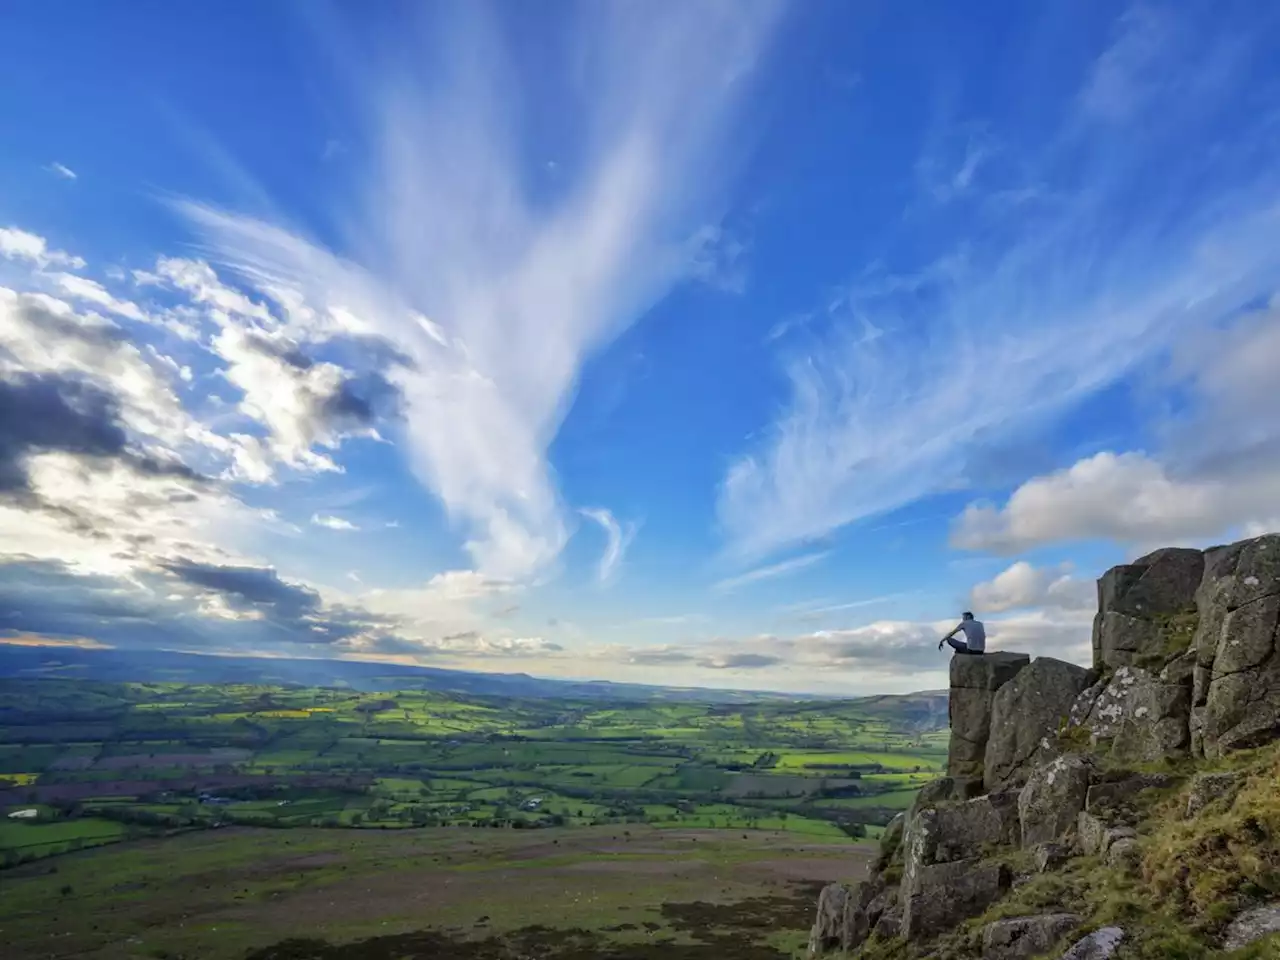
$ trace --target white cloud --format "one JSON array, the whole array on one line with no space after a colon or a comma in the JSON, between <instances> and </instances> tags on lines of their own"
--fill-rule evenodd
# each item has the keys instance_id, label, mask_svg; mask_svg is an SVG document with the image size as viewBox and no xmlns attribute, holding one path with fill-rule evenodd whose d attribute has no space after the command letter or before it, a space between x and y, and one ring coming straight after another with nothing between
<instances>
[{"instance_id":1,"label":"white cloud","mask_svg":"<svg viewBox=\"0 0 1280 960\"><path fill-rule=\"evenodd\" d=\"M78 179L77 173L60 162L53 162L48 168L51 172L60 177L69 180L74 180Z\"/></svg>"},{"instance_id":2,"label":"white cloud","mask_svg":"<svg viewBox=\"0 0 1280 960\"><path fill-rule=\"evenodd\" d=\"M83 573L123 576L152 568L158 558L184 555L196 560L222 562L236 555L228 546L249 541L260 522L257 514L223 493L183 474L141 471L123 462L94 463L82 457L60 452L34 455L26 463L36 510L28 503L0 502L0 526L5 532L2 554L62 562Z\"/></svg>"},{"instance_id":3,"label":"white cloud","mask_svg":"<svg viewBox=\"0 0 1280 960\"><path fill-rule=\"evenodd\" d=\"M368 87L379 91L371 110L381 127L367 193L372 199L357 247L367 252L359 264L342 261L308 241L267 224L190 205L184 208L215 242L224 258L262 289L269 285L300 291L319 315L340 307L402 350L413 363L396 377L407 403L407 435L415 473L473 533L467 547L482 570L501 576L528 576L557 556L567 537L563 510L545 458L567 409L582 365L691 270L696 232L719 218L727 130L758 58L766 47L781 5L765 0L637 7L589 4L566 41L576 52L574 86L585 98L573 107L583 124L582 150L553 200L527 195L521 146L511 139L521 120L511 114L515 86L497 34L472 7L460 7L419 57L445 78L429 86L411 74Z\"/></svg>"},{"instance_id":4,"label":"white cloud","mask_svg":"<svg viewBox=\"0 0 1280 960\"><path fill-rule=\"evenodd\" d=\"M185 292L196 302L228 315L238 315L259 321L269 326L274 325L275 320L265 306L255 303L239 291L222 283L215 272L207 263L187 259L166 257L158 258L155 273L137 270L132 273L136 282L142 285L158 284L164 281Z\"/></svg>"},{"instance_id":5,"label":"white cloud","mask_svg":"<svg viewBox=\"0 0 1280 960\"><path fill-rule=\"evenodd\" d=\"M335 516L315 514L311 518L311 523L314 525L337 531L354 531L360 529L357 525L345 519Z\"/></svg>"},{"instance_id":6,"label":"white cloud","mask_svg":"<svg viewBox=\"0 0 1280 960\"><path fill-rule=\"evenodd\" d=\"M1163 465L1141 453L1100 453L1085 459L1064 470L1030 480L1015 490L1003 507L971 503L955 523L950 542L958 548L1009 553L1056 541L1099 539L1161 545L1216 537L1273 512L1280 485L1280 473L1271 470L1234 479L1181 479L1170 475Z\"/></svg>"},{"instance_id":7,"label":"white cloud","mask_svg":"<svg viewBox=\"0 0 1280 960\"><path fill-rule=\"evenodd\" d=\"M95 304L118 316L141 322L146 321L146 316L138 305L130 301L119 300L102 285L90 279L71 274L61 272L52 274L51 278L65 294L75 299Z\"/></svg>"},{"instance_id":8,"label":"white cloud","mask_svg":"<svg viewBox=\"0 0 1280 960\"><path fill-rule=\"evenodd\" d=\"M990 581L975 585L971 592L970 605L978 612L1002 612L1012 609L1041 607L1080 610L1092 609L1096 602L1096 589L1094 583L1077 579L1061 568L1054 570L1036 567L1025 561L1017 561Z\"/></svg>"},{"instance_id":9,"label":"white cloud","mask_svg":"<svg viewBox=\"0 0 1280 960\"><path fill-rule=\"evenodd\" d=\"M1027 156L1000 156L1006 169L1032 168L1043 183L1042 199L1013 206L986 205L980 225L967 218L958 230L953 213L912 224L928 231L928 245L945 251L930 264L899 272L873 265L823 314L830 331L805 351L786 354L791 399L753 448L731 465L721 485L718 510L733 556L757 559L939 492L956 489L1010 438L1045 430L1092 395L1152 363L1186 336L1280 286L1280 167L1265 116L1235 132L1211 175L1190 155L1169 149L1171 143L1199 142L1249 77L1246 57L1222 61L1223 39L1209 32L1179 46L1181 73L1216 77L1193 92L1156 83L1130 102L1141 117L1128 125L1080 124L1077 98L1062 107L1054 135ZM985 176L984 197L998 193L994 172Z\"/></svg>"},{"instance_id":10,"label":"white cloud","mask_svg":"<svg viewBox=\"0 0 1280 960\"><path fill-rule=\"evenodd\" d=\"M54 266L81 269L87 265L82 258L68 254L62 251L50 249L45 238L16 228L0 227L0 256L10 259L26 261L42 269Z\"/></svg>"},{"instance_id":11,"label":"white cloud","mask_svg":"<svg viewBox=\"0 0 1280 960\"><path fill-rule=\"evenodd\" d=\"M311 361L289 340L274 338L228 323L212 340L212 350L227 363L221 374L242 392L239 410L268 428L268 445L274 457L294 468L310 471L340 471L339 466L328 456L315 450L316 446L335 449L345 437L357 436L376 437L372 411L348 390L349 372L332 363Z\"/></svg>"},{"instance_id":12,"label":"white cloud","mask_svg":"<svg viewBox=\"0 0 1280 960\"><path fill-rule=\"evenodd\" d=\"M721 580L714 584L712 589L717 592L728 593L750 584L791 574L819 563L829 555L830 551L821 551L802 555L773 564L753 569L745 573Z\"/></svg>"},{"instance_id":13,"label":"white cloud","mask_svg":"<svg viewBox=\"0 0 1280 960\"><path fill-rule=\"evenodd\" d=\"M607 541L597 568L597 579L602 585L612 582L616 575L635 533L635 528L633 524L622 525L609 510L602 508L583 508L580 513L599 524L606 535Z\"/></svg>"}]
</instances>

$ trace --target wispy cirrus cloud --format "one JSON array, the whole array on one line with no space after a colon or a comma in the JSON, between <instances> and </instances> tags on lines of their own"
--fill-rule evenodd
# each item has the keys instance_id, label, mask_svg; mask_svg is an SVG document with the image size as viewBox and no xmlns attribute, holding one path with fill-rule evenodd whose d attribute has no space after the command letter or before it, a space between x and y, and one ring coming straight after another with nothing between
<instances>
[{"instance_id":1,"label":"wispy cirrus cloud","mask_svg":"<svg viewBox=\"0 0 1280 960\"><path fill-rule=\"evenodd\" d=\"M802 555L780 562L752 569L744 573L717 581L712 587L713 591L720 593L729 593L748 585L793 574L818 564L829 556L830 551L820 551Z\"/></svg>"},{"instance_id":2,"label":"wispy cirrus cloud","mask_svg":"<svg viewBox=\"0 0 1280 960\"><path fill-rule=\"evenodd\" d=\"M955 203L968 203L963 232L932 261L903 270L867 269L825 313L828 331L810 352L785 354L792 398L758 444L732 464L720 487L718 512L734 556L756 559L816 539L838 528L966 483L966 464L979 463L1018 431L1042 430L1083 401L1156 359L1175 342L1280 286L1280 183L1271 114L1262 109L1224 140L1214 134L1222 115L1249 92L1254 38L1226 18L1188 21L1193 11L1147 7L1119 19L1110 43L1082 75L1076 93L1058 104L1059 122L1044 142L1013 157L1010 143L1002 144L1000 170L1023 170L1017 177L976 166L988 154L968 147L948 184L965 187L936 221L914 209L910 225L933 250L956 229ZM1214 160L1191 145L1214 141Z\"/></svg>"},{"instance_id":3,"label":"wispy cirrus cloud","mask_svg":"<svg viewBox=\"0 0 1280 960\"><path fill-rule=\"evenodd\" d=\"M78 175L75 171L63 164L55 161L49 165L48 170L57 176L64 179L73 181L78 179Z\"/></svg>"},{"instance_id":4,"label":"wispy cirrus cloud","mask_svg":"<svg viewBox=\"0 0 1280 960\"><path fill-rule=\"evenodd\" d=\"M615 579L626 552L635 534L635 526L631 524L621 524L609 510L601 508L583 508L582 514L597 523L605 533L607 542L597 567L597 581L602 584L610 583Z\"/></svg>"},{"instance_id":5,"label":"wispy cirrus cloud","mask_svg":"<svg viewBox=\"0 0 1280 960\"><path fill-rule=\"evenodd\" d=\"M471 533L468 548L477 566L494 575L526 577L556 557L567 538L565 512L547 466L547 450L565 414L583 364L680 280L706 270L707 227L719 221L723 169L733 165L725 140L780 15L775 1L718 2L683 5L590 5L578 8L564 39L575 53L573 74L549 84L518 72L485 6L440 7L441 21L385 58L386 75L361 78L374 135L374 159L360 187L369 201L342 257L285 228L192 203L182 207L226 260L260 288L296 290L316 312L338 310L394 344L411 361L394 379L405 400L406 433L413 468L420 480ZM553 197L530 193L524 145L512 137L525 119L512 106L527 97L577 116L583 123ZM566 79L572 103L547 92ZM425 61L438 75L428 84L417 65Z\"/></svg>"}]
</instances>

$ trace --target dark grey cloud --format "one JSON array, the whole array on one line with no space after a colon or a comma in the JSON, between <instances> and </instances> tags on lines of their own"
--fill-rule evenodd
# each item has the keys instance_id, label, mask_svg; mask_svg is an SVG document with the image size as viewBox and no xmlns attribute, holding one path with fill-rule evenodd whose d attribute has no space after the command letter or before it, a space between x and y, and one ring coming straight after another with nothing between
<instances>
[{"instance_id":1,"label":"dark grey cloud","mask_svg":"<svg viewBox=\"0 0 1280 960\"><path fill-rule=\"evenodd\" d=\"M120 419L120 404L115 396L98 386L73 376L50 373L36 374L24 373L0 381L0 495L19 496L30 493L26 461L28 455L56 451L96 460L117 460L142 473L153 475L175 475L196 481L204 480L199 474L180 462L163 460L130 449L128 437Z\"/></svg>"},{"instance_id":2,"label":"dark grey cloud","mask_svg":"<svg viewBox=\"0 0 1280 960\"><path fill-rule=\"evenodd\" d=\"M11 380L0 380L0 492L12 492L27 488L27 476L24 461L28 454L49 451L61 451L91 457L119 457L125 453L128 437L119 422L119 407L113 396L91 384L52 374L37 375L25 374Z\"/></svg>"},{"instance_id":3,"label":"dark grey cloud","mask_svg":"<svg viewBox=\"0 0 1280 960\"><path fill-rule=\"evenodd\" d=\"M396 623L393 619L372 614L362 608L324 604L318 592L308 586L283 580L275 569L266 567L223 565L181 559L161 563L159 568L200 592L220 596L231 611L254 618L253 622L272 639L284 642L329 645L343 642L368 633L386 631Z\"/></svg>"},{"instance_id":4,"label":"dark grey cloud","mask_svg":"<svg viewBox=\"0 0 1280 960\"><path fill-rule=\"evenodd\" d=\"M319 594L308 587L284 581L273 568L263 567L221 565L180 559L160 564L161 568L188 584L222 594L237 608L260 607L271 607L288 616L304 616L319 609L321 605Z\"/></svg>"},{"instance_id":5,"label":"dark grey cloud","mask_svg":"<svg viewBox=\"0 0 1280 960\"><path fill-rule=\"evenodd\" d=\"M353 640L371 644L395 642L397 621L354 606L325 605L311 588L283 581L271 568L221 566L183 561L163 565L158 573L136 575L129 579L79 574L63 562L10 558L0 564L0 632L36 634L57 637L84 637L124 648L178 648L217 651L253 651L354 646ZM208 595L223 597L226 605L220 610L208 609ZM174 595L174 577L193 588L190 592Z\"/></svg>"}]
</instances>

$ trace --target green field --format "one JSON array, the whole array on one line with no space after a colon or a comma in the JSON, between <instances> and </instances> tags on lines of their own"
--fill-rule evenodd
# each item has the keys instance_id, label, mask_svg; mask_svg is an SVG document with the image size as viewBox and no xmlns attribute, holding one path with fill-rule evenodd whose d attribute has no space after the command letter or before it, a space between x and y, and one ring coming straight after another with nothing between
<instances>
[{"instance_id":1,"label":"green field","mask_svg":"<svg viewBox=\"0 0 1280 960\"><path fill-rule=\"evenodd\" d=\"M116 840L229 826L398 830L426 827L524 829L646 824L666 830L778 831L802 837L848 840L886 823L945 763L945 737L916 720L920 695L903 699L899 716L894 698L825 702L764 701L752 704L514 700L417 691L382 693L227 684L111 683L42 679L0 682L0 701L11 706L0 715L0 859L10 865ZM17 820L7 815L33 809L35 816Z\"/></svg>"}]
</instances>

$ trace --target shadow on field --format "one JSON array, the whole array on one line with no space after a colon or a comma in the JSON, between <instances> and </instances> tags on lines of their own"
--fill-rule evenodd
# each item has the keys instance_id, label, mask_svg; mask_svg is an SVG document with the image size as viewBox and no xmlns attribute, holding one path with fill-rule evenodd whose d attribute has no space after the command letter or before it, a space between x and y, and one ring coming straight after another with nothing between
<instances>
[{"instance_id":1,"label":"shadow on field","mask_svg":"<svg viewBox=\"0 0 1280 960\"><path fill-rule=\"evenodd\" d=\"M249 954L246 960L514 960L725 960L790 960L792 954L769 944L766 939L777 932L802 931L808 927L821 883L795 885L788 896L758 897L726 905L704 902L664 903L661 911L669 929L650 922L642 927L651 938L648 942L620 942L609 938L608 933L638 930L634 925L626 924L597 931L530 926L507 933L476 939L434 929L332 945L319 939L289 939Z\"/></svg>"}]
</instances>

